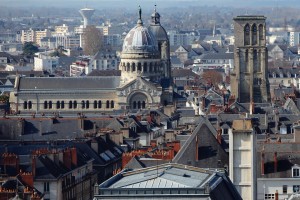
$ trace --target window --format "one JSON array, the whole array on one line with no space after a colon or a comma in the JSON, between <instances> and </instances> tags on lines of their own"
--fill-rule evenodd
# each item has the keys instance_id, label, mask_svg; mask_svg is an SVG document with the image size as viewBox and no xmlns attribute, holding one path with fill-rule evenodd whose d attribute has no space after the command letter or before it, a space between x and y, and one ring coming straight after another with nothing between
<instances>
[{"instance_id":1,"label":"window","mask_svg":"<svg viewBox=\"0 0 300 200\"><path fill-rule=\"evenodd\" d=\"M49 182L44 182L44 192L49 192Z\"/></svg>"},{"instance_id":2,"label":"window","mask_svg":"<svg viewBox=\"0 0 300 200\"><path fill-rule=\"evenodd\" d=\"M102 108L102 103L99 99L98 103L98 107L99 109Z\"/></svg>"},{"instance_id":3,"label":"window","mask_svg":"<svg viewBox=\"0 0 300 200\"><path fill-rule=\"evenodd\" d=\"M44 101L44 109L47 109L48 107L48 102L46 101Z\"/></svg>"},{"instance_id":4,"label":"window","mask_svg":"<svg viewBox=\"0 0 300 200\"><path fill-rule=\"evenodd\" d=\"M82 99L81 104L82 109L86 108L85 107L85 103Z\"/></svg>"},{"instance_id":5,"label":"window","mask_svg":"<svg viewBox=\"0 0 300 200\"><path fill-rule=\"evenodd\" d=\"M109 101L107 99L106 104L106 108L109 108Z\"/></svg>"},{"instance_id":6,"label":"window","mask_svg":"<svg viewBox=\"0 0 300 200\"><path fill-rule=\"evenodd\" d=\"M57 101L56 104L56 109L60 109L60 101Z\"/></svg>"},{"instance_id":7,"label":"window","mask_svg":"<svg viewBox=\"0 0 300 200\"><path fill-rule=\"evenodd\" d=\"M300 185L293 185L293 193L298 193L300 190Z\"/></svg>"},{"instance_id":8,"label":"window","mask_svg":"<svg viewBox=\"0 0 300 200\"><path fill-rule=\"evenodd\" d=\"M61 109L64 109L64 101L61 101Z\"/></svg>"},{"instance_id":9,"label":"window","mask_svg":"<svg viewBox=\"0 0 300 200\"><path fill-rule=\"evenodd\" d=\"M89 109L89 101L87 99L86 104L86 109Z\"/></svg>"},{"instance_id":10,"label":"window","mask_svg":"<svg viewBox=\"0 0 300 200\"><path fill-rule=\"evenodd\" d=\"M73 104L75 106L73 106L75 110L77 107L77 101L74 101Z\"/></svg>"},{"instance_id":11,"label":"window","mask_svg":"<svg viewBox=\"0 0 300 200\"><path fill-rule=\"evenodd\" d=\"M49 109L52 109L52 101L49 101Z\"/></svg>"},{"instance_id":12,"label":"window","mask_svg":"<svg viewBox=\"0 0 300 200\"><path fill-rule=\"evenodd\" d=\"M93 108L96 109L97 107L97 101L95 99Z\"/></svg>"},{"instance_id":13,"label":"window","mask_svg":"<svg viewBox=\"0 0 300 200\"><path fill-rule=\"evenodd\" d=\"M287 185L283 185L283 194L287 194Z\"/></svg>"},{"instance_id":14,"label":"window","mask_svg":"<svg viewBox=\"0 0 300 200\"><path fill-rule=\"evenodd\" d=\"M256 45L257 43L257 28L256 24L253 24L252 29L252 45Z\"/></svg>"},{"instance_id":15,"label":"window","mask_svg":"<svg viewBox=\"0 0 300 200\"><path fill-rule=\"evenodd\" d=\"M72 102L73 101L69 101L69 109L72 109L73 106L71 105L73 105Z\"/></svg>"},{"instance_id":16,"label":"window","mask_svg":"<svg viewBox=\"0 0 300 200\"><path fill-rule=\"evenodd\" d=\"M28 103L28 109L32 109L32 102L30 100Z\"/></svg>"},{"instance_id":17,"label":"window","mask_svg":"<svg viewBox=\"0 0 300 200\"><path fill-rule=\"evenodd\" d=\"M114 108L114 101L111 101L111 108Z\"/></svg>"},{"instance_id":18,"label":"window","mask_svg":"<svg viewBox=\"0 0 300 200\"><path fill-rule=\"evenodd\" d=\"M265 194L265 199L275 199L275 194Z\"/></svg>"},{"instance_id":19,"label":"window","mask_svg":"<svg viewBox=\"0 0 300 200\"><path fill-rule=\"evenodd\" d=\"M250 28L249 24L246 24L245 28L244 29L244 45L250 45Z\"/></svg>"},{"instance_id":20,"label":"window","mask_svg":"<svg viewBox=\"0 0 300 200\"><path fill-rule=\"evenodd\" d=\"M27 109L27 101L24 101L23 105L23 109Z\"/></svg>"},{"instance_id":21,"label":"window","mask_svg":"<svg viewBox=\"0 0 300 200\"><path fill-rule=\"evenodd\" d=\"M292 171L293 175L292 173L293 177L299 177L300 176L299 171L300 173L300 168L293 168Z\"/></svg>"}]
</instances>

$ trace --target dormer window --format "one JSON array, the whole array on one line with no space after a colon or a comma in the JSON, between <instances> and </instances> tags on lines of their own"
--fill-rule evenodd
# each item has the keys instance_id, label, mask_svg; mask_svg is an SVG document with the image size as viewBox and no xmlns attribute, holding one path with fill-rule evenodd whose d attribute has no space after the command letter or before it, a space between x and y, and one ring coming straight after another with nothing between
<instances>
[{"instance_id":1,"label":"dormer window","mask_svg":"<svg viewBox=\"0 0 300 200\"><path fill-rule=\"evenodd\" d=\"M296 178L299 178L300 176L300 167L298 166L294 166L292 169L292 176Z\"/></svg>"}]
</instances>

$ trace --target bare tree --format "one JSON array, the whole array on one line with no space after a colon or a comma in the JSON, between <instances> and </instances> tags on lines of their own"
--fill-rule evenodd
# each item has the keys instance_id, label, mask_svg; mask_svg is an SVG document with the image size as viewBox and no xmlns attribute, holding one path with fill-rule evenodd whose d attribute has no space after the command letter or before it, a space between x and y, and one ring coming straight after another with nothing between
<instances>
[{"instance_id":1,"label":"bare tree","mask_svg":"<svg viewBox=\"0 0 300 200\"><path fill-rule=\"evenodd\" d=\"M103 44L103 36L100 30L98 29L94 26L87 26L84 30L82 37L83 41L83 46L84 54L87 55L94 55L102 48Z\"/></svg>"},{"instance_id":2,"label":"bare tree","mask_svg":"<svg viewBox=\"0 0 300 200\"><path fill-rule=\"evenodd\" d=\"M208 70L202 73L202 78L207 82L205 83L210 84L216 86L223 81L223 77L221 73L215 70Z\"/></svg>"}]
</instances>

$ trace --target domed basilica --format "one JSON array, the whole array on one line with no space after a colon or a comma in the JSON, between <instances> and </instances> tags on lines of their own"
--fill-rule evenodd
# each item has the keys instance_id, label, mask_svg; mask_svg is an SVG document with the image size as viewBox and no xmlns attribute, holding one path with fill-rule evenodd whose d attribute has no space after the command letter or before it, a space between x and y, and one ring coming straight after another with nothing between
<instances>
[{"instance_id":1,"label":"domed basilica","mask_svg":"<svg viewBox=\"0 0 300 200\"><path fill-rule=\"evenodd\" d=\"M120 85L117 89L117 92L119 100L119 104L121 108L140 109L170 104L173 102L173 90L171 82L171 76L170 53L168 36L164 28L160 24L160 14L155 11L152 15L152 24L147 29L144 25L141 16L141 8L139 11L139 18L135 27L129 31L124 40L120 63L121 77Z\"/></svg>"},{"instance_id":2,"label":"domed basilica","mask_svg":"<svg viewBox=\"0 0 300 200\"><path fill-rule=\"evenodd\" d=\"M152 20L148 28L144 26L142 19L142 12L140 7L136 26L130 30L124 40L119 68L121 71L121 76L74 77L17 77L14 90L10 96L11 112L24 112L33 111L37 112L70 111L97 111L130 110L156 108L162 105L168 105L173 104L173 86L171 76L171 70L169 40L166 32L160 23L160 14L155 10L151 16Z\"/></svg>"}]
</instances>

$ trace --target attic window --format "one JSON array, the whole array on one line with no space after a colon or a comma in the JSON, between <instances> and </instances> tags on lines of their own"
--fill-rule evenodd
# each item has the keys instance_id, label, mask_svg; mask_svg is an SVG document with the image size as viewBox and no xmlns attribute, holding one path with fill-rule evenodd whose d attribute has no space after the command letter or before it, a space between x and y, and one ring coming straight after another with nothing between
<instances>
[{"instance_id":1,"label":"attic window","mask_svg":"<svg viewBox=\"0 0 300 200\"><path fill-rule=\"evenodd\" d=\"M300 167L298 166L296 166L292 168L292 177L299 178L300 176Z\"/></svg>"}]
</instances>

